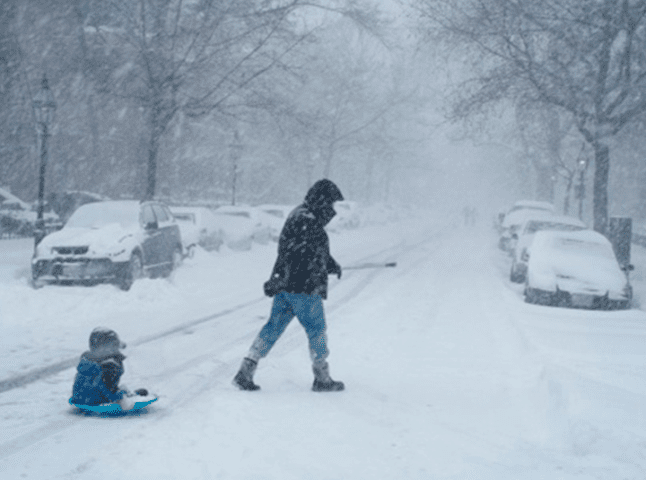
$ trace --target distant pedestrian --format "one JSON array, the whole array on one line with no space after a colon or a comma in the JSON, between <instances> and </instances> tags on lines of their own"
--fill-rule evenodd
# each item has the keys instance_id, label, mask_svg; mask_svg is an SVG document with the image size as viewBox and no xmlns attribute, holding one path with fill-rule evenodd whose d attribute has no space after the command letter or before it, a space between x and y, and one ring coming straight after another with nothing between
<instances>
[{"instance_id":1,"label":"distant pedestrian","mask_svg":"<svg viewBox=\"0 0 646 480\"><path fill-rule=\"evenodd\" d=\"M265 357L293 318L297 317L307 334L314 376L312 391L339 391L344 389L344 384L331 378L329 373L327 339L323 302L327 297L328 274L336 274L340 280L342 272L340 265L330 256L329 239L324 228L336 214L333 206L334 202L344 200L340 190L333 182L326 178L316 182L307 192L304 202L290 213L280 234L278 245L278 255L270 279L264 286L265 295L274 298L270 318L259 332L233 381L234 385L243 390L257 390L261 388L252 381L259 360Z\"/></svg>"}]
</instances>

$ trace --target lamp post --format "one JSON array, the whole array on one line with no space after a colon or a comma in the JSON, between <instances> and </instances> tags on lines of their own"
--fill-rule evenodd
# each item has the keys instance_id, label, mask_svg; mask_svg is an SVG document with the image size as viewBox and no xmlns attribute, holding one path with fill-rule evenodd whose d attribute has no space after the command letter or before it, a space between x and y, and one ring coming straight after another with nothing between
<instances>
[{"instance_id":1,"label":"lamp post","mask_svg":"<svg viewBox=\"0 0 646 480\"><path fill-rule=\"evenodd\" d=\"M37 246L45 235L44 222L43 218L44 210L44 196L45 178L47 159L47 138L49 135L49 127L53 120L56 108L56 103L49 87L46 75L44 73L40 90L33 99L33 107L37 125L41 138L41 145L39 175L37 218L35 236L35 245Z\"/></svg>"},{"instance_id":2,"label":"lamp post","mask_svg":"<svg viewBox=\"0 0 646 480\"><path fill-rule=\"evenodd\" d=\"M235 205L236 199L236 189L238 169L238 162L241 157L242 153L243 146L240 139L239 132L236 130L234 134L234 139L231 145L230 145L233 168L232 173L232 196L231 205Z\"/></svg>"},{"instance_id":3,"label":"lamp post","mask_svg":"<svg viewBox=\"0 0 646 480\"><path fill-rule=\"evenodd\" d=\"M576 196L579 202L579 210L578 214L580 219L584 218L583 217L583 204L585 196L585 173L587 165L587 162L585 158L581 158L578 163L579 169L579 182L576 188Z\"/></svg>"}]
</instances>

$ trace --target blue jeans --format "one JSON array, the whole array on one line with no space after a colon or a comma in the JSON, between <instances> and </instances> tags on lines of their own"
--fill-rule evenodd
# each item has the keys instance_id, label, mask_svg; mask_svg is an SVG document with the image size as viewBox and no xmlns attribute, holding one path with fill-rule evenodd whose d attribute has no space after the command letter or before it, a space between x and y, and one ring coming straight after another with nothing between
<instances>
[{"instance_id":1,"label":"blue jeans","mask_svg":"<svg viewBox=\"0 0 646 480\"><path fill-rule=\"evenodd\" d=\"M291 321L296 316L308 335L310 355L313 363L324 362L328 356L326 326L322 299L320 295L297 293L280 292L274 298L270 318L261 330L251 346L248 357L256 361L265 357Z\"/></svg>"}]
</instances>

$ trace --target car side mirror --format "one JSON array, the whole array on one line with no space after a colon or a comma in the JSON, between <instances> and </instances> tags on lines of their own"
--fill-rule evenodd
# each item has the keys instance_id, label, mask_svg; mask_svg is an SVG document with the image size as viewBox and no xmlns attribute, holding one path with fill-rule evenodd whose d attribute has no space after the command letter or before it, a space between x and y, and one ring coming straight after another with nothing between
<instances>
[{"instance_id":1,"label":"car side mirror","mask_svg":"<svg viewBox=\"0 0 646 480\"><path fill-rule=\"evenodd\" d=\"M150 231L158 229L158 225L157 221L153 221L146 223L145 228L146 231Z\"/></svg>"}]
</instances>

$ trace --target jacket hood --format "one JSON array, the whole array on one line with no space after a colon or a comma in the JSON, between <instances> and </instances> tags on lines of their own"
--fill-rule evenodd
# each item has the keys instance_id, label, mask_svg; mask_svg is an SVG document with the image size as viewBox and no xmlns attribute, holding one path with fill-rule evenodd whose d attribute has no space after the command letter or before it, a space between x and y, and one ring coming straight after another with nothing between
<instances>
[{"instance_id":1,"label":"jacket hood","mask_svg":"<svg viewBox=\"0 0 646 480\"><path fill-rule=\"evenodd\" d=\"M342 193L336 184L330 180L323 179L316 182L309 190L306 195L304 204L319 220L324 225L328 224L336 214L333 206L334 202L344 200Z\"/></svg>"},{"instance_id":2,"label":"jacket hood","mask_svg":"<svg viewBox=\"0 0 646 480\"><path fill-rule=\"evenodd\" d=\"M323 179L316 182L308 191L305 197L305 203L311 208L315 209L324 206L330 206L337 201L343 201L344 198L340 190L336 184L330 180L326 179Z\"/></svg>"}]
</instances>

